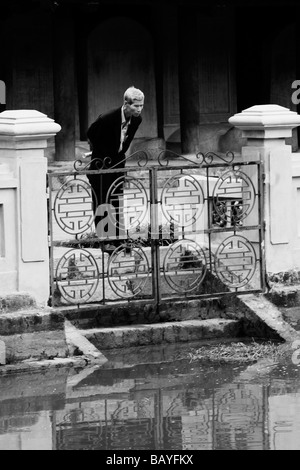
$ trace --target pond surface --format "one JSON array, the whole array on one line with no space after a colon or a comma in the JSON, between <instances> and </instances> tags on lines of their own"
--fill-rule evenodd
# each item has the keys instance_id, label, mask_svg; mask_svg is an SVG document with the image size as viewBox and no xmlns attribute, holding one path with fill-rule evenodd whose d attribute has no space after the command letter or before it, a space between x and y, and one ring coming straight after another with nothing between
<instances>
[{"instance_id":1,"label":"pond surface","mask_svg":"<svg viewBox=\"0 0 300 470\"><path fill-rule=\"evenodd\" d=\"M105 365L82 368L53 368L37 372L0 375L0 450L36 450L40 449L59 450L188 450L300 450L300 368L291 349L278 364L267 358L253 364L205 362L178 358L178 352L190 347L185 346L156 350L156 357L149 351L148 362L136 365L130 355L123 351L122 357L111 357ZM147 349L141 350L140 360L147 356Z\"/></svg>"}]
</instances>

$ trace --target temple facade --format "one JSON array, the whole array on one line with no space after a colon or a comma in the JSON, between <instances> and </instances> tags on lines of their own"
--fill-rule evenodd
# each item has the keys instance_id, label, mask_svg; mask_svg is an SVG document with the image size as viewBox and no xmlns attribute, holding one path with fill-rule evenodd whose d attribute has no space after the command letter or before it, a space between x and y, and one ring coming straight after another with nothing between
<instances>
[{"instance_id":1,"label":"temple facade","mask_svg":"<svg viewBox=\"0 0 300 470\"><path fill-rule=\"evenodd\" d=\"M141 145L162 146L183 153L240 151L243 141L240 132L228 123L228 118L234 114L254 105L265 104L277 104L298 112L299 105L293 99L293 84L300 76L300 40L297 25L299 9L295 2L254 2L241 5L236 1L213 2L189 0L134 1L89 0L11 0L2 3L0 21L0 73L1 89L0 110L36 109L61 124L62 129L55 139L54 159L63 161L75 159L76 142L86 142L86 129L100 113L122 104L123 93L128 86L134 85L145 92L144 118L135 140ZM294 129L291 141L294 152L298 150L298 131Z\"/></svg>"}]
</instances>

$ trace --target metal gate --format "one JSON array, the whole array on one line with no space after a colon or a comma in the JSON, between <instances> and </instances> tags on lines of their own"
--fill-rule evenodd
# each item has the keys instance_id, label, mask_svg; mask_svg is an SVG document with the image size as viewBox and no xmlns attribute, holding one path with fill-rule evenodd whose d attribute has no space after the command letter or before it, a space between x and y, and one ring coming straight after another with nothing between
<instances>
[{"instance_id":1,"label":"metal gate","mask_svg":"<svg viewBox=\"0 0 300 470\"><path fill-rule=\"evenodd\" d=\"M264 262L263 201L262 161L240 162L230 151L225 155L210 153L184 157L164 149L154 161L148 151L139 151L127 158L125 168L106 167L108 160L98 161L98 168L93 170L81 160L75 161L73 173L49 173L49 217L51 276L51 305L113 304L120 302L152 302L158 305L165 300L208 298L263 291L265 283ZM117 178L109 189L104 206L99 207L95 217L92 200L93 190L89 182L90 175L104 178L117 172ZM107 246L112 242L115 246L110 252Z\"/></svg>"}]
</instances>

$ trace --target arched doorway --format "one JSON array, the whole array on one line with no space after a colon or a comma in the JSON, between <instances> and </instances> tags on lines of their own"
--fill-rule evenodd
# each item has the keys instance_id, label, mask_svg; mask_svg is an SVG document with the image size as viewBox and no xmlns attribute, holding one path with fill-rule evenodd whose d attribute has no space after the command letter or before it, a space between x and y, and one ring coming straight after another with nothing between
<instances>
[{"instance_id":1,"label":"arched doorway","mask_svg":"<svg viewBox=\"0 0 300 470\"><path fill-rule=\"evenodd\" d=\"M102 113L108 110L122 105L124 91L131 85L141 89L145 94L145 106L143 112L143 121L136 135L137 138L157 138L157 117L154 60L152 38L146 29L136 21L126 17L119 17L104 21L93 30L88 38L88 121L89 125Z\"/></svg>"}]
</instances>

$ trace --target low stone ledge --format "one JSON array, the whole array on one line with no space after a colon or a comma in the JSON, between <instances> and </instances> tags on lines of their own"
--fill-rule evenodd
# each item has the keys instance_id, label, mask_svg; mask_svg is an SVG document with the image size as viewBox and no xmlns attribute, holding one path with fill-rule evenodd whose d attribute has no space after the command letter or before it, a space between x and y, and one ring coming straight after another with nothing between
<instances>
[{"instance_id":1,"label":"low stone ledge","mask_svg":"<svg viewBox=\"0 0 300 470\"><path fill-rule=\"evenodd\" d=\"M146 325L134 325L134 327L99 328L87 330L82 330L82 334L93 344L100 350L114 349L137 346L154 345L166 343L187 342L198 340L205 338L214 338L239 337L241 334L241 329L240 322L236 320L208 319L210 320L190 320L179 322L171 322Z\"/></svg>"},{"instance_id":2,"label":"low stone ledge","mask_svg":"<svg viewBox=\"0 0 300 470\"><path fill-rule=\"evenodd\" d=\"M221 311L223 307L218 299L190 299L192 300L162 301L158 308L148 300L135 302L126 302L110 305L101 305L97 304L81 306L80 308L70 306L68 307L57 307L52 310L63 316L79 328L106 327L133 325L136 324L151 324L161 322L180 321L192 319L204 319L220 317Z\"/></svg>"},{"instance_id":3,"label":"low stone ledge","mask_svg":"<svg viewBox=\"0 0 300 470\"><path fill-rule=\"evenodd\" d=\"M0 314L5 313L13 312L32 308L36 308L36 302L34 298L30 294L24 293L14 293L16 294L0 295Z\"/></svg>"},{"instance_id":4,"label":"low stone ledge","mask_svg":"<svg viewBox=\"0 0 300 470\"><path fill-rule=\"evenodd\" d=\"M149 300L145 300L137 303L123 301L117 304L109 305L94 304L81 306L78 308L74 306L62 307L57 307L53 308L53 312L62 315L74 325L80 328L85 328L127 325L157 321L159 321L159 318L156 307L153 303L149 303Z\"/></svg>"},{"instance_id":5,"label":"low stone ledge","mask_svg":"<svg viewBox=\"0 0 300 470\"><path fill-rule=\"evenodd\" d=\"M38 359L38 360L54 358L58 357L65 358L69 356L69 352L65 336L65 332L62 330L56 330L54 331L43 331L31 333L19 334L0 336L0 340L5 346L5 363L1 365L17 363L27 359Z\"/></svg>"},{"instance_id":6,"label":"low stone ledge","mask_svg":"<svg viewBox=\"0 0 300 470\"><path fill-rule=\"evenodd\" d=\"M281 285L277 286L273 286L269 293L265 293L265 297L275 305L279 307L294 307L300 304L300 285L296 286L288 286Z\"/></svg>"},{"instance_id":7,"label":"low stone ledge","mask_svg":"<svg viewBox=\"0 0 300 470\"><path fill-rule=\"evenodd\" d=\"M34 359L38 360L56 357L67 357L70 353L66 341L64 325L65 320L63 315L51 311L29 310L24 311L19 311L11 313L4 313L0 315L0 365L4 365L16 363L28 359Z\"/></svg>"},{"instance_id":8,"label":"low stone ledge","mask_svg":"<svg viewBox=\"0 0 300 470\"><path fill-rule=\"evenodd\" d=\"M25 310L21 311L8 313L4 313L0 315L0 336L4 336L16 334L20 334L43 331L63 330L65 317L62 313L49 310Z\"/></svg>"}]
</instances>

